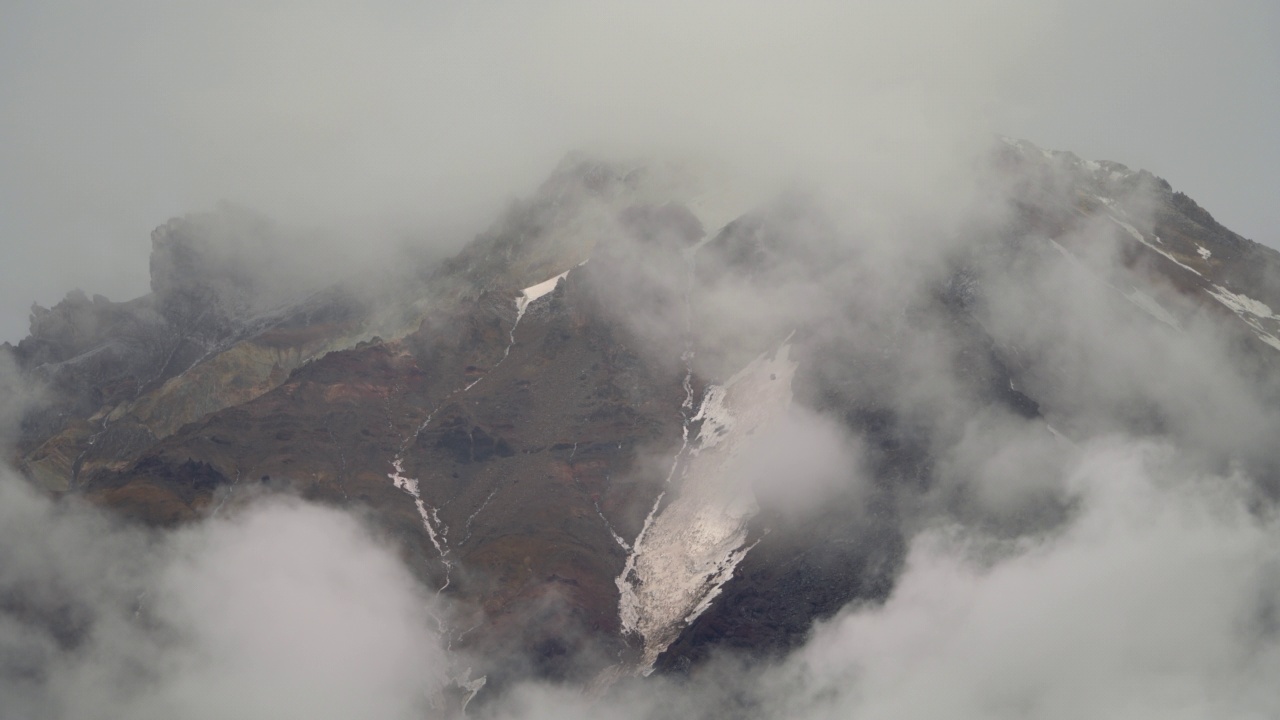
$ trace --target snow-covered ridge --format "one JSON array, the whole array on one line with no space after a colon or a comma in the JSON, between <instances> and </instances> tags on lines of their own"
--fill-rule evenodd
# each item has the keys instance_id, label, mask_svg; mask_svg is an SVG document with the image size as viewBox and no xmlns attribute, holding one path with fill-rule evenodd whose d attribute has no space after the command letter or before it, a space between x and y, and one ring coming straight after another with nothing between
<instances>
[{"instance_id":1,"label":"snow-covered ridge","mask_svg":"<svg viewBox=\"0 0 1280 720\"><path fill-rule=\"evenodd\" d=\"M708 387L697 414L691 420L703 423L688 450L679 475L673 479L675 498L650 517L634 543L627 567L617 581L620 592L620 619L624 633L637 634L643 643L639 671L647 673L659 655L676 639L681 631L709 607L752 546L747 543L748 522L759 511L753 493L736 472L732 463L752 434L768 426L787 411L792 401L791 383L797 364L789 357L790 345L785 343L776 352L760 355L723 385Z\"/></svg>"}]
</instances>

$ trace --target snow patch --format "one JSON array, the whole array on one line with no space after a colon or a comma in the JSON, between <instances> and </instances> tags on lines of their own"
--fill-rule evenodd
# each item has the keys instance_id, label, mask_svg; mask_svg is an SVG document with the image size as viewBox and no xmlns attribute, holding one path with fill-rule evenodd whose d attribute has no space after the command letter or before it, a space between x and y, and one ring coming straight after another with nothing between
<instances>
[{"instance_id":1,"label":"snow patch","mask_svg":"<svg viewBox=\"0 0 1280 720\"><path fill-rule=\"evenodd\" d=\"M496 362L491 370L502 364L507 358L515 343L515 332L523 316L530 305L537 300L553 292L561 280L567 277L574 268L570 268L562 273L522 290L515 300L516 316L509 332L509 343L504 349L502 357ZM483 375L463 388L463 392L469 390L483 379ZM588 260L584 260L575 267L580 267L586 264Z\"/></svg>"},{"instance_id":2,"label":"snow patch","mask_svg":"<svg viewBox=\"0 0 1280 720\"><path fill-rule=\"evenodd\" d=\"M461 703L460 709L464 715L467 707L480 691L487 683L487 677L483 675L473 680L459 680L458 684L469 693ZM469 667L462 677L469 677L471 670Z\"/></svg>"},{"instance_id":3,"label":"snow patch","mask_svg":"<svg viewBox=\"0 0 1280 720\"><path fill-rule=\"evenodd\" d=\"M440 559L446 570L445 584L437 591L437 595L448 587L450 580L449 576L453 563L448 559L449 549L444 543L444 536L447 532L433 508L429 508L422 499L418 479L404 476L403 458L397 457L393 462L393 472L387 474L396 488L408 494L413 498L424 527L432 544L440 555Z\"/></svg>"},{"instance_id":4,"label":"snow patch","mask_svg":"<svg viewBox=\"0 0 1280 720\"><path fill-rule=\"evenodd\" d=\"M734 418L725 405L727 387L732 385L733 379L724 386L710 386L706 389L703 400L698 412L690 421L695 422L702 422L698 435L699 449L705 450L718 445L731 430L734 424Z\"/></svg>"},{"instance_id":5,"label":"snow patch","mask_svg":"<svg viewBox=\"0 0 1280 720\"><path fill-rule=\"evenodd\" d=\"M638 635L643 645L639 671L647 674L656 659L685 628L710 606L754 544L747 544L748 522L759 511L754 495L734 470L732 463L752 435L786 413L792 401L792 380L797 364L789 357L790 345L785 342L774 354L761 354L722 386L709 386L697 414L689 420L702 422L696 438L676 458L669 481L677 480L676 497L663 507L659 499L634 543L625 569L616 581L620 591L619 615L625 633Z\"/></svg>"},{"instance_id":6,"label":"snow patch","mask_svg":"<svg viewBox=\"0 0 1280 720\"><path fill-rule=\"evenodd\" d=\"M1218 285L1214 285L1208 292L1224 305L1237 314L1247 314L1257 317L1268 319L1279 319L1268 305L1244 295L1232 292Z\"/></svg>"},{"instance_id":7,"label":"snow patch","mask_svg":"<svg viewBox=\"0 0 1280 720\"><path fill-rule=\"evenodd\" d=\"M526 288L522 290L521 295L516 299L517 317L517 322L530 304L554 291L559 282L571 272L572 268L549 279Z\"/></svg>"},{"instance_id":8,"label":"snow patch","mask_svg":"<svg viewBox=\"0 0 1280 720\"><path fill-rule=\"evenodd\" d=\"M1262 325L1261 320L1280 321L1280 316L1276 315L1268 305L1245 295L1235 293L1215 284L1208 290L1209 294L1233 312L1254 330L1254 334L1263 342L1280 351L1280 339Z\"/></svg>"},{"instance_id":9,"label":"snow patch","mask_svg":"<svg viewBox=\"0 0 1280 720\"><path fill-rule=\"evenodd\" d=\"M1197 245L1197 252L1204 260L1208 260L1211 258L1212 252L1202 246Z\"/></svg>"}]
</instances>

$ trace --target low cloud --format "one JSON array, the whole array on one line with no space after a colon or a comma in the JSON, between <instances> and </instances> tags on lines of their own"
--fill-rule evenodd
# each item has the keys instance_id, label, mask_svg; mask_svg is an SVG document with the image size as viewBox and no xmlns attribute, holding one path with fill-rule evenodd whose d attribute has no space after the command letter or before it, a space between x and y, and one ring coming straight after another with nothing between
<instances>
[{"instance_id":1,"label":"low cloud","mask_svg":"<svg viewBox=\"0 0 1280 720\"><path fill-rule=\"evenodd\" d=\"M1007 539L965 525L949 524L923 532L913 540L905 569L884 605L851 606L831 620L817 625L807 643L781 662L762 667L728 655L698 669L689 681L651 679L642 685L619 687L607 703L595 703L574 692L527 684L493 709L493 717L514 719L564 717L649 718L679 716L819 719L844 717L1067 718L1119 715L1141 718L1266 717L1280 710L1272 685L1280 667L1280 636L1275 613L1280 604L1280 522L1274 514L1252 511L1248 484L1240 478L1187 475L1178 451L1170 445L1114 437L1081 447L1081 460L1064 483L1079 505L1070 521L1046 536Z\"/></svg>"},{"instance_id":2,"label":"low cloud","mask_svg":"<svg viewBox=\"0 0 1280 720\"><path fill-rule=\"evenodd\" d=\"M1269 716L1280 708L1269 687L1280 667L1280 641L1274 615L1280 596L1280 550L1276 546L1277 521L1273 514L1253 514L1238 478L1184 476L1175 449L1165 445L1114 440L1090 445L1068 483L1080 504L1079 514L1062 530L1042 539L1002 542L957 527L932 531L917 538L895 592L882 608L854 608L816 630L811 643L780 668L780 676L798 690L782 694L777 708L793 718L846 716L1066 718L1120 713L1135 717Z\"/></svg>"},{"instance_id":3,"label":"low cloud","mask_svg":"<svg viewBox=\"0 0 1280 720\"><path fill-rule=\"evenodd\" d=\"M66 503L53 504L8 475L0 483L0 687L5 717L266 718L420 717L438 703L447 672L429 597L387 545L347 513L286 499L264 499L240 513L163 535L118 525L91 509Z\"/></svg>"},{"instance_id":4,"label":"low cloud","mask_svg":"<svg viewBox=\"0 0 1280 720\"><path fill-rule=\"evenodd\" d=\"M1175 104L1157 118L1132 116L1128 133L1164 134L1168 147L1199 147L1165 126L1186 112L1223 122L1225 76L1170 57L1169 29L1190 48L1204 31L1221 37L1223 9L1178 15L1146 1L1074 11L1064 5L804 2L783 9L762 3L650 4L638 9L558 0L535 8L506 3L344 6L323 2L308 13L237 2L172 11L145 3L30 5L0 32L0 89L15 100L0 112L4 160L2 234L11 240L2 331L15 340L32 297L48 303L77 285L121 299L147 291L147 232L166 217L231 199L280 219L273 248L233 225L211 227L211 263L267 288L264 307L399 253L406 240L429 255L450 250L576 147L607 156L721 161L752 201L670 192L627 216L605 202L590 206L567 233L604 238L584 275L606 266L630 271L604 281L602 305L669 364L683 358L700 381L719 382L790 334L806 365L792 413L756 438L737 469L764 509L802 524L837 496L855 511L864 492L910 542L905 568L883 605L854 604L815 628L801 648L774 664L722 656L681 681L622 682L600 702L563 687L527 683L478 710L496 717L1073 717L1109 714L1214 718L1278 713L1280 579L1274 490L1280 388L1214 316L1171 291L1139 302L1123 295L1140 285L1119 251L1117 223L1102 218L1056 238L1077 256L1070 262L1045 238L1007 235L1022 177L995 183L984 161L992 134L1016 128L1079 125L1096 126L1138 86ZM440 691L452 673L436 631L449 610L420 586L383 539L347 513L278 497L166 534L124 526L68 498L52 503L6 475L0 484L0 710L17 717L418 717L441 711ZM752 215L690 258L686 216L665 201L690 195ZM32 394L0 352L0 440L12 437ZM1043 202L1069 216L1078 208L1066 177L1049 174ZM839 410L873 413L888 442ZM1145 301L1162 303L1176 329L1142 314ZM1134 224L1142 227L1150 198L1131 197ZM891 454L905 476L874 475ZM1251 48L1270 44L1250 22ZM1082 44L1126 51L1079 53ZM1069 101L1061 122L1043 119Z\"/></svg>"},{"instance_id":5,"label":"low cloud","mask_svg":"<svg viewBox=\"0 0 1280 720\"><path fill-rule=\"evenodd\" d=\"M787 414L755 434L750 443L724 471L742 476L743 492L753 493L762 511L793 519L802 519L817 512L825 502L837 497L856 499L867 481L860 443L840 422L795 405Z\"/></svg>"}]
</instances>

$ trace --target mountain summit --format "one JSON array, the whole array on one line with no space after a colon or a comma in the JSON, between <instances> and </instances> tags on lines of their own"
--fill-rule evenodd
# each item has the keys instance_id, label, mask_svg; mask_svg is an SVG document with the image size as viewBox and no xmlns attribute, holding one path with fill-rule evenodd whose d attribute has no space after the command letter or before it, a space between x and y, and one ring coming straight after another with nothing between
<instances>
[{"instance_id":1,"label":"mountain summit","mask_svg":"<svg viewBox=\"0 0 1280 720\"><path fill-rule=\"evenodd\" d=\"M436 620L451 666L443 697L457 709L495 703L524 680L552 681L597 695L652 675L693 678L726 654L770 661L787 657L845 608L881 606L900 587L917 539L942 527L977 528L993 543L992 557L1073 526L1084 501L1066 477L1090 444L1119 436L1167 440L1204 472L1245 477L1258 504L1274 500L1280 463L1271 441L1280 429L1280 253L1234 234L1188 197L1149 173L1004 138L987 153L962 210L946 224L875 222L882 209L801 190L750 200L675 168L573 157L455 256L383 276L316 280L288 273L290 247L270 221L233 206L169 221L153 233L151 294L121 303L73 292L52 308L33 307L29 337L3 349L32 393L16 428L12 464L47 494L100 507L127 522L166 530L241 513L267 496L288 495L358 513L380 532L445 609Z\"/></svg>"}]
</instances>

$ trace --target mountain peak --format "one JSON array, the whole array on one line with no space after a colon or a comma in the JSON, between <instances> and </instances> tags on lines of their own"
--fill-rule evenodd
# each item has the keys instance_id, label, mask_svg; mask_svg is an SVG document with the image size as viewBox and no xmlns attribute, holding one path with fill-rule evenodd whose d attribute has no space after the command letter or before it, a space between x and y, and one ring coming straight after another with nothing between
<instances>
[{"instance_id":1,"label":"mountain peak","mask_svg":"<svg viewBox=\"0 0 1280 720\"><path fill-rule=\"evenodd\" d=\"M51 310L33 310L32 335L14 350L23 379L48 389L43 403L24 413L17 462L40 487L158 528L247 513L264 497L284 494L363 514L443 607L436 619L449 664L449 693L484 703L532 677L602 691L624 677L694 672L733 647L764 659L789 652L844 608L887 604L925 530L947 522L1010 549L1069 528L1080 510L1068 473L1080 448L1116 435L1165 438L1207 466L1237 467L1264 480L1279 463L1261 437L1280 428L1268 391L1251 397L1242 378L1270 372L1280 360L1280 255L1241 240L1151 173L1004 139L989 178L1008 213L981 213L943 240L906 230L887 238L850 233L804 196L760 203L693 164L617 164L574 155L463 249L428 272L367 290L354 281L321 289L282 269L302 244L256 213L230 207L169 221L153 233L152 294L123 304L73 293Z\"/></svg>"}]
</instances>

